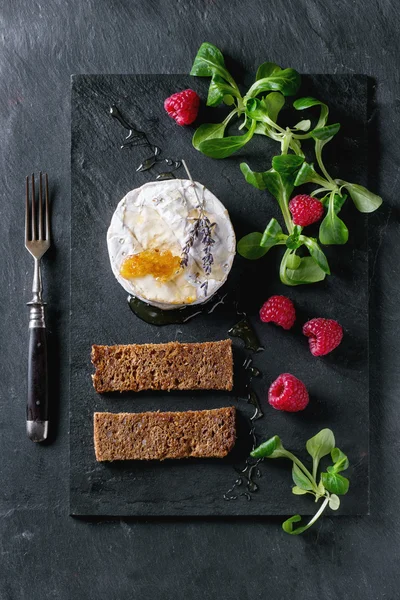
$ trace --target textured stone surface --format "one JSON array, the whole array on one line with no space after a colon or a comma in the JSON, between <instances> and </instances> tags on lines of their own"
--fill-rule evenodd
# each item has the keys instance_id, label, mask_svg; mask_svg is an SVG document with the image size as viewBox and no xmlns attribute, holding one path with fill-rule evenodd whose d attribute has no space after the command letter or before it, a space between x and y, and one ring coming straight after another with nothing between
<instances>
[{"instance_id":1,"label":"textured stone surface","mask_svg":"<svg viewBox=\"0 0 400 600\"><path fill-rule=\"evenodd\" d=\"M149 131L149 139L162 148L161 157L185 158L194 178L206 185L227 206L238 237L266 225L273 216L280 218L274 199L245 183L238 164L247 159L255 170L262 170L277 149L273 143L260 136L230 160L216 161L198 154L191 145L192 128L179 128L164 112L162 100L172 92L192 86L205 98L209 81L183 76L113 76L74 76L72 94L72 126L71 347L71 494L71 513L77 515L179 516L220 515L285 515L293 513L312 514L314 506L307 496L300 498L290 493L290 472L285 462L263 464L258 493L249 501L243 496L228 502L223 497L238 477L233 467L242 468L251 446L250 425L245 423L255 408L238 401L238 438L233 452L223 460L169 461L161 464L129 462L107 465L96 463L94 455L92 415L95 410L129 411L198 409L231 405L236 393L179 391L96 395L91 382L90 348L93 342L102 344L216 340L225 339L229 328L240 319L227 301L210 315L204 314L182 325L157 327L137 319L127 308L126 293L115 279L109 265L105 235L115 206L128 190L154 179L163 166L138 174L135 169L149 153L144 148L119 149L125 131L107 114L110 102L117 102L122 112L142 130ZM319 285L288 288L277 282L281 249L275 249L262 261L249 262L237 257L223 294L241 283L241 305L252 320L265 350L253 358L264 376L254 384L266 415L254 425L259 442L277 433L288 448L303 452L305 441L324 427L332 427L339 445L351 458L351 492L342 500L341 514L365 514L368 510L368 434L369 430L368 351L368 267L365 222L349 201L340 214L351 230L350 241L345 247L325 249L334 275ZM329 101L331 122L342 122L343 132L331 145L336 151L327 161L338 176L366 184L367 150L367 77L351 75L303 77L301 94ZM311 404L303 414L291 415L272 410L265 402L270 384L281 372L290 372L305 382L311 396ZM302 323L315 316L326 316L337 319L347 331L343 342L334 354L322 360L313 359L301 330ZM298 321L291 333L260 323L257 313L264 299L275 293L288 294L296 304ZM245 355L242 342L235 338L232 345L236 359L235 380L239 380ZM215 119L215 110L202 118Z\"/></svg>"},{"instance_id":2,"label":"textured stone surface","mask_svg":"<svg viewBox=\"0 0 400 600\"><path fill-rule=\"evenodd\" d=\"M263 599L272 594L276 597L377 599L398 600L399 480L397 476L400 384L398 365L399 269L397 258L399 238L397 185L400 177L398 39L399 19L396 4L388 0L326 3L321 1L271 2L210 1L176 2L94 2L6 0L2 4L0 117L2 134L1 159L1 245L0 278L2 286L3 348L1 399L2 410L0 445L2 456L0 506L0 597L9 600L30 598L145 599L178 597ZM187 72L199 44L206 39L217 44L239 64L251 70L266 59L310 73L366 73L376 80L376 103L370 123L376 140L371 153L371 187L380 191L387 205L371 219L371 424L371 517L326 519L309 535L293 539L281 533L280 518L223 521L87 522L68 517L68 457L68 351L69 191L69 94L71 73L162 73ZM50 306L49 323L52 329L55 439L48 447L34 446L24 437L27 308L32 264L28 255L13 252L22 239L23 176L42 167L51 174L55 195L54 235L56 246L45 269L46 293Z\"/></svg>"}]
</instances>

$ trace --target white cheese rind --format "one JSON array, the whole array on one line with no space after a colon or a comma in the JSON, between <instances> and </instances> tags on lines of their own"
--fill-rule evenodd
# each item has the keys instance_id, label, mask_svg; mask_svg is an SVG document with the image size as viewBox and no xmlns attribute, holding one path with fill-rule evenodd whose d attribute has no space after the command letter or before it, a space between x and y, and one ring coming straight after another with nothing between
<instances>
[{"instance_id":1,"label":"white cheese rind","mask_svg":"<svg viewBox=\"0 0 400 600\"><path fill-rule=\"evenodd\" d=\"M199 183L195 181L195 190L189 180L173 179L162 182L151 182L129 192L119 203L113 215L107 234L107 242L111 266L116 279L128 293L150 304L163 309L170 309L202 303L211 297L226 281L234 259L236 243L234 231L226 208L212 193ZM127 257L149 249L170 250L174 256L181 256L195 218L198 216L198 197L201 201L204 193L205 214L215 225L212 229L212 236L215 241L212 247L214 261L211 273L207 278L202 268L203 246L198 238L189 253L188 265L171 281L164 283L158 281L151 275L129 279L123 278L120 274L121 265ZM201 285L208 278L208 287L206 296Z\"/></svg>"}]
</instances>

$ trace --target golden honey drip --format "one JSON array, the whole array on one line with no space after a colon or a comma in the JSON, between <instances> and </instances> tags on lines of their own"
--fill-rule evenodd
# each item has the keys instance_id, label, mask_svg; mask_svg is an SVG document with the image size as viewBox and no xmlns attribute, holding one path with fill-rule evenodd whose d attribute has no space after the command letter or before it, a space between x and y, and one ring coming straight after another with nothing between
<instances>
[{"instance_id":1,"label":"golden honey drip","mask_svg":"<svg viewBox=\"0 0 400 600\"><path fill-rule=\"evenodd\" d=\"M181 267L181 258L172 254L169 250L160 252L157 248L152 250L145 250L135 255L127 257L121 266L120 273L123 278L129 279L151 275L157 280L164 283L173 279L179 271Z\"/></svg>"}]
</instances>

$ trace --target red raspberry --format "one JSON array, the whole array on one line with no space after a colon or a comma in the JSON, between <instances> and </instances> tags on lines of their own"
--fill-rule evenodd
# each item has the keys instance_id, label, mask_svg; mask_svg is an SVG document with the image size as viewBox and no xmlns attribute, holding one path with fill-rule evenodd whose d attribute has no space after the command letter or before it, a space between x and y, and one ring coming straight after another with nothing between
<instances>
[{"instance_id":1,"label":"red raspberry","mask_svg":"<svg viewBox=\"0 0 400 600\"><path fill-rule=\"evenodd\" d=\"M311 353L315 356L322 356L328 354L333 350L341 343L343 336L343 330L340 324L336 320L321 318L315 318L305 323L303 327L303 334L309 338L309 345Z\"/></svg>"},{"instance_id":2,"label":"red raspberry","mask_svg":"<svg viewBox=\"0 0 400 600\"><path fill-rule=\"evenodd\" d=\"M291 212L294 224L304 227L320 220L323 216L324 208L320 201L308 195L298 195L290 200L289 205L290 212Z\"/></svg>"},{"instance_id":3,"label":"red raspberry","mask_svg":"<svg viewBox=\"0 0 400 600\"><path fill-rule=\"evenodd\" d=\"M197 117L200 104L200 99L197 93L191 89L187 89L172 95L164 101L164 107L168 114L181 126L193 123Z\"/></svg>"},{"instance_id":4,"label":"red raspberry","mask_svg":"<svg viewBox=\"0 0 400 600\"><path fill-rule=\"evenodd\" d=\"M284 296L276 295L271 297L265 302L260 310L260 319L264 322L273 322L288 331L294 324L296 319L295 309L292 301Z\"/></svg>"},{"instance_id":5,"label":"red raspberry","mask_svg":"<svg viewBox=\"0 0 400 600\"><path fill-rule=\"evenodd\" d=\"M304 409L309 404L309 397L308 392L304 383L289 373L283 373L272 383L269 389L268 396L269 404L275 409L288 412L296 412Z\"/></svg>"}]
</instances>

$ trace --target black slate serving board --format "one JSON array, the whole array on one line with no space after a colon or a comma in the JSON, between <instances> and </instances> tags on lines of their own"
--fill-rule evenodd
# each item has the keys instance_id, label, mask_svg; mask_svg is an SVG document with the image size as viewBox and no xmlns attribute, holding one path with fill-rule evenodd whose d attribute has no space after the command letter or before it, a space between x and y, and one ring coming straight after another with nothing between
<instances>
[{"instance_id":1,"label":"black slate serving board","mask_svg":"<svg viewBox=\"0 0 400 600\"><path fill-rule=\"evenodd\" d=\"M194 178L207 186L227 206L238 238L251 230L261 230L270 218L280 214L272 197L245 184L238 166L243 159L256 170L266 169L276 148L270 140L256 139L238 154L221 162L204 157L191 147L192 128L180 128L164 113L163 100L173 92L192 86L205 99L208 81L179 75L73 76L72 89L72 177L70 413L70 510L73 515L151 516L262 515L312 514L314 505L310 499L291 495L290 463L284 460L268 461L261 465L262 478L256 480L260 490L252 494L250 502L243 494L231 502L224 499L250 449L249 420L254 408L233 394L213 392L185 392L97 395L91 384L90 348L93 343L101 344L215 340L227 338L227 331L238 319L230 305L221 305L210 315L202 315L185 324L156 327L140 321L128 308L126 294L111 274L106 244L106 233L114 208L127 191L153 179L162 168L138 174L134 171L146 156L142 148L120 149L125 132L109 114L109 106L115 102L128 119L147 132L151 142L160 146L165 157L185 158ZM350 491L342 502L340 514L367 514L369 503L369 475L368 452L369 422L368 377L368 262L365 218L348 202L341 215L350 228L350 241L346 246L326 249L333 276L317 285L288 288L278 282L278 252L273 251L260 261L248 262L238 257L224 290L239 296L266 350L254 356L254 364L260 368L264 376L254 382L266 415L255 423L258 441L279 433L285 446L304 455L304 442L323 427L333 428L338 446L350 457ZM105 464L95 462L92 432L94 411L188 410L233 405L238 408L238 440L233 453L224 460L191 460L143 463L133 462ZM340 121L343 128L325 155L332 175L367 185L367 77L366 76L304 76L300 94L315 96L331 105L331 122ZM265 401L269 384L282 372L290 372L306 382L312 400L304 413L283 414L270 408ZM338 319L346 331L344 341L334 353L320 360L312 357L301 331L301 324L316 315ZM268 295L283 293L295 300L298 318L291 332L258 322L257 311ZM248 353L240 340L234 338L235 372L239 377L242 364ZM218 121L218 110L202 109L201 121Z\"/></svg>"}]
</instances>

